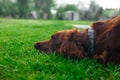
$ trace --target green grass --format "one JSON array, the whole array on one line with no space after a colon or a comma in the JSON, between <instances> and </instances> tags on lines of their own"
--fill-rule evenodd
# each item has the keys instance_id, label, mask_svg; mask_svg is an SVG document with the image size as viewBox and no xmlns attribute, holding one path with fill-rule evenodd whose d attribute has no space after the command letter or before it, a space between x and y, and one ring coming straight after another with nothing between
<instances>
[{"instance_id":1,"label":"green grass","mask_svg":"<svg viewBox=\"0 0 120 80\"><path fill-rule=\"evenodd\" d=\"M64 58L63 56L57 56L53 53L54 54L46 54L35 50L33 46L35 42L49 39L52 34L57 31L62 30L70 29L72 28L72 24L87 24L89 25L93 22L87 21L65 21L45 20L24 20L6 19L0 19L0 80L120 80L120 65L110 64L104 65L99 63L94 60L88 59L83 59L79 61L78 60L74 60L74 61L68 58Z\"/></svg>"}]
</instances>

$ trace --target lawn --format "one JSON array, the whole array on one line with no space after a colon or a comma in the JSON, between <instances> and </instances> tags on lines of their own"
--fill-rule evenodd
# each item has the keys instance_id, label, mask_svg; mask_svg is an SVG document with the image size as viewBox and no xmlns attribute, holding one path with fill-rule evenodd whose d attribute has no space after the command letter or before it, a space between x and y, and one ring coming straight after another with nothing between
<instances>
[{"instance_id":1,"label":"lawn","mask_svg":"<svg viewBox=\"0 0 120 80\"><path fill-rule=\"evenodd\" d=\"M89 21L67 21L47 20L26 20L8 19L0 19L0 80L120 80L120 65L117 65L109 63L110 64L104 65L99 63L94 60L88 59L83 59L79 61L78 60L74 60L67 58L62 57L64 56L57 56L53 53L54 54L46 54L35 50L33 46L35 42L49 39L52 34L57 31L61 30L72 29L72 24L85 24L89 25L93 22Z\"/></svg>"}]
</instances>

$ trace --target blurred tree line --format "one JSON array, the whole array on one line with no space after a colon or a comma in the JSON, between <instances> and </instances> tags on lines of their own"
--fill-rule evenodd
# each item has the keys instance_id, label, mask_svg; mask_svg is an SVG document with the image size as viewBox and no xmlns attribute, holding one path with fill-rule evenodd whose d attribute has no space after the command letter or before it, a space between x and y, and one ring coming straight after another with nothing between
<instances>
[{"instance_id":1,"label":"blurred tree line","mask_svg":"<svg viewBox=\"0 0 120 80\"><path fill-rule=\"evenodd\" d=\"M56 17L57 19L62 20L64 19L65 12L68 11L77 11L78 13L79 10L76 5L68 4L69 5L59 6L61 7L57 8Z\"/></svg>"},{"instance_id":2,"label":"blurred tree line","mask_svg":"<svg viewBox=\"0 0 120 80\"><path fill-rule=\"evenodd\" d=\"M89 6L88 9L81 3L83 2L80 2L80 4L76 6L77 5L61 5L57 10L57 14L56 18L59 19L64 19L64 15L66 11L73 11L78 12L80 16L79 17L80 20L95 20L104 19L104 20L109 18L112 17L119 15L120 15L120 8L119 10L117 9L112 9L114 8L107 9L109 8L104 9L100 6L93 0L94 1L91 1Z\"/></svg>"},{"instance_id":3,"label":"blurred tree line","mask_svg":"<svg viewBox=\"0 0 120 80\"><path fill-rule=\"evenodd\" d=\"M103 8L97 4L93 1L92 0L89 6L88 10L82 10L80 11L80 15L82 15L81 18L83 20L87 20L85 19L90 20L97 20L101 18L103 14Z\"/></svg>"},{"instance_id":4,"label":"blurred tree line","mask_svg":"<svg viewBox=\"0 0 120 80\"><path fill-rule=\"evenodd\" d=\"M34 15L37 15L38 18L45 19L49 19L51 16L51 8L55 6L54 1L55 0L0 0L0 16L6 17L21 18L28 18L32 16L33 15L31 15L33 11L37 14Z\"/></svg>"},{"instance_id":5,"label":"blurred tree line","mask_svg":"<svg viewBox=\"0 0 120 80\"><path fill-rule=\"evenodd\" d=\"M54 17L54 19L58 19L63 20L64 18L65 12L68 11L73 11L78 12L80 16L79 15L80 20L91 20L106 19L110 17L120 15L120 8L119 10L117 9L104 9L100 6L94 1L91 1L91 2L88 9L84 8L84 5L79 4L81 5L77 6L79 5L66 4L68 5L62 5L58 7L56 7L55 0L0 0L0 17L4 17L21 18L27 18L44 19L53 19L53 15ZM57 14L52 14L51 11L53 9L55 9L56 13ZM81 7L83 8L80 8Z\"/></svg>"}]
</instances>

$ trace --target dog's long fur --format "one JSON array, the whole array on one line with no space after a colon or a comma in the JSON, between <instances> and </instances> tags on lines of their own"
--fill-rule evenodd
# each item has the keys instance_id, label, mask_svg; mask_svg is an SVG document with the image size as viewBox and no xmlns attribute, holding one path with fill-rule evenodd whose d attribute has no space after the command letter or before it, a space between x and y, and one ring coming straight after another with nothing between
<instances>
[{"instance_id":1,"label":"dog's long fur","mask_svg":"<svg viewBox=\"0 0 120 80\"><path fill-rule=\"evenodd\" d=\"M114 62L120 63L120 16L118 16L113 18L112 18L105 21L98 21L92 24L91 27L94 31L94 35L95 39L94 40L95 47L93 55L90 57L94 59L100 60L104 63L111 61ZM75 57L79 59L87 57L89 57L87 53L88 50L91 44L89 38L88 33L88 29L87 29L83 31L75 30L66 30L57 32L51 36L51 39L47 41L39 42L35 43L35 45L34 45L36 49L47 52L55 52L59 54L65 55L66 56Z\"/></svg>"}]
</instances>

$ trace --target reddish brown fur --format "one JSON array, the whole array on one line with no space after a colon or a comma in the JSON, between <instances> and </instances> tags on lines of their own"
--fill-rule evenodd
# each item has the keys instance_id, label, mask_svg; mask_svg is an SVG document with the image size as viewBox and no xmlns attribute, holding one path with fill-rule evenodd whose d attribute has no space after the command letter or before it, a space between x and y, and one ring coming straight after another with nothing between
<instances>
[{"instance_id":1,"label":"reddish brown fur","mask_svg":"<svg viewBox=\"0 0 120 80\"><path fill-rule=\"evenodd\" d=\"M104 63L109 62L107 61L118 62L120 63L120 31L120 16L118 16L105 21L99 21L92 24L91 27L93 28L95 35L95 48L93 56L91 58L100 60ZM83 31L84 32L77 30L68 30L60 31L51 36L51 39L47 41L39 42L35 44L35 48L42 51L49 52L55 52L59 54L65 55L66 56L75 57L79 59L86 57L88 57L87 53L88 49L91 46L90 41L88 37L88 29L87 29Z\"/></svg>"}]
</instances>

